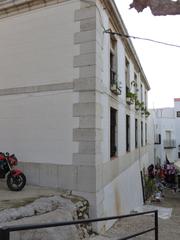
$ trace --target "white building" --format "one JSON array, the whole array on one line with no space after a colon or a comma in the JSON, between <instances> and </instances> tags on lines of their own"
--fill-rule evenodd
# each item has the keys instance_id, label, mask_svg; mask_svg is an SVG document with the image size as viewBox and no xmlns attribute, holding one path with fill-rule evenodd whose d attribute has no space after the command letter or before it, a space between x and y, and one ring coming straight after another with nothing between
<instances>
[{"instance_id":1,"label":"white building","mask_svg":"<svg viewBox=\"0 0 180 240\"><path fill-rule=\"evenodd\" d=\"M166 108L156 109L152 110L152 115L154 128L155 136L155 160L156 162L160 162L162 164L166 161L166 157L171 162L177 161L180 157L180 99L175 97L174 102L174 108Z\"/></svg>"},{"instance_id":2,"label":"white building","mask_svg":"<svg viewBox=\"0 0 180 240\"><path fill-rule=\"evenodd\" d=\"M174 99L174 103L175 119L175 132L176 148L176 156L175 161L176 159L180 160L180 98L176 98Z\"/></svg>"},{"instance_id":3,"label":"white building","mask_svg":"<svg viewBox=\"0 0 180 240\"><path fill-rule=\"evenodd\" d=\"M149 144L147 119L140 111L136 111L134 104L128 105L126 99L126 94L130 91L137 94L139 102L143 102L147 107L147 93L150 88L131 41L103 31L109 29L113 32L128 34L124 24L113 0L82 1L78 0L28 0L17 0L0 2L0 31L1 35L0 66L0 128L1 136L0 141L1 151L13 152L23 161L21 165L25 172L29 183L44 186L50 186L73 190L73 193L83 195L89 200L91 217L99 217L127 213L143 203L140 173L143 167L153 161L153 145ZM99 225L99 230L106 226Z\"/></svg>"}]
</instances>

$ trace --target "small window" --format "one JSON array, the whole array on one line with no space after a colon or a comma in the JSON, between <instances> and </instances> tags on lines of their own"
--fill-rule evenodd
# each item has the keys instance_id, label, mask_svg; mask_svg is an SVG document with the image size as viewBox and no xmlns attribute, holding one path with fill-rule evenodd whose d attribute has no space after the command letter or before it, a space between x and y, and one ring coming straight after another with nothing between
<instances>
[{"instance_id":1,"label":"small window","mask_svg":"<svg viewBox=\"0 0 180 240\"><path fill-rule=\"evenodd\" d=\"M130 93L130 65L128 59L127 61L127 57L125 60L125 75L126 89L126 96L129 91Z\"/></svg>"},{"instance_id":2,"label":"small window","mask_svg":"<svg viewBox=\"0 0 180 240\"><path fill-rule=\"evenodd\" d=\"M138 121L139 120L135 119L135 148L138 148Z\"/></svg>"},{"instance_id":3,"label":"small window","mask_svg":"<svg viewBox=\"0 0 180 240\"><path fill-rule=\"evenodd\" d=\"M144 94L144 99L145 107L147 107L147 91L145 91Z\"/></svg>"},{"instance_id":4,"label":"small window","mask_svg":"<svg viewBox=\"0 0 180 240\"><path fill-rule=\"evenodd\" d=\"M178 152L178 158L180 158L180 152Z\"/></svg>"},{"instance_id":5,"label":"small window","mask_svg":"<svg viewBox=\"0 0 180 240\"><path fill-rule=\"evenodd\" d=\"M110 108L110 157L115 157L117 154L117 110L113 108Z\"/></svg>"},{"instance_id":6,"label":"small window","mask_svg":"<svg viewBox=\"0 0 180 240\"><path fill-rule=\"evenodd\" d=\"M117 80L117 41L114 36L111 36L110 41L110 87L118 85L116 84Z\"/></svg>"},{"instance_id":7,"label":"small window","mask_svg":"<svg viewBox=\"0 0 180 240\"><path fill-rule=\"evenodd\" d=\"M141 83L141 102L143 102L143 87Z\"/></svg>"},{"instance_id":8,"label":"small window","mask_svg":"<svg viewBox=\"0 0 180 240\"><path fill-rule=\"evenodd\" d=\"M126 151L129 152L130 150L130 116L128 115L126 115Z\"/></svg>"},{"instance_id":9,"label":"small window","mask_svg":"<svg viewBox=\"0 0 180 240\"><path fill-rule=\"evenodd\" d=\"M155 144L161 144L161 134L156 134L155 137Z\"/></svg>"},{"instance_id":10,"label":"small window","mask_svg":"<svg viewBox=\"0 0 180 240\"><path fill-rule=\"evenodd\" d=\"M137 75L138 74L134 73L134 79L133 84L135 93L139 92L138 91L138 88Z\"/></svg>"},{"instance_id":11,"label":"small window","mask_svg":"<svg viewBox=\"0 0 180 240\"><path fill-rule=\"evenodd\" d=\"M144 142L143 135L144 135L143 128L143 122L141 120L141 146L145 145L144 144Z\"/></svg>"},{"instance_id":12,"label":"small window","mask_svg":"<svg viewBox=\"0 0 180 240\"><path fill-rule=\"evenodd\" d=\"M177 113L177 118L179 118L180 116L180 111L175 112Z\"/></svg>"},{"instance_id":13,"label":"small window","mask_svg":"<svg viewBox=\"0 0 180 240\"><path fill-rule=\"evenodd\" d=\"M147 123L145 123L145 145L147 145Z\"/></svg>"}]
</instances>

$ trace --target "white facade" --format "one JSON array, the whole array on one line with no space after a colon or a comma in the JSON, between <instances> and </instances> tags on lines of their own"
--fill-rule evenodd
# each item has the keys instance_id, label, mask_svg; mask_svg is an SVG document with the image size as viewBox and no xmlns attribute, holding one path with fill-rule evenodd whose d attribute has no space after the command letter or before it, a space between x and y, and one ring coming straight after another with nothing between
<instances>
[{"instance_id":1,"label":"white facade","mask_svg":"<svg viewBox=\"0 0 180 240\"><path fill-rule=\"evenodd\" d=\"M175 120L175 131L176 147L176 158L174 158L180 160L180 100L179 98L175 98L174 100L174 104Z\"/></svg>"},{"instance_id":2,"label":"white facade","mask_svg":"<svg viewBox=\"0 0 180 240\"><path fill-rule=\"evenodd\" d=\"M178 160L179 157L180 159L180 153L179 155L180 149L179 147L180 143L180 138L179 136L180 132L179 128L180 124L180 101L178 98L174 99L174 108L168 108L156 109L152 110L151 119L153 121L154 131L155 153L155 162L159 162L163 165L166 160L166 156L170 162L174 162Z\"/></svg>"},{"instance_id":3,"label":"white facade","mask_svg":"<svg viewBox=\"0 0 180 240\"><path fill-rule=\"evenodd\" d=\"M142 190L140 172L145 167L154 161L153 156L153 143L149 141L149 121L140 111L136 111L134 104L130 105L126 103L126 65L128 65L129 90L137 94L139 101L147 103L147 93L150 88L134 49L130 40L114 36L112 41L111 36L103 30L128 33L117 10L114 1L101 1L83 2L79 0L62 0L58 3L50 0L46 3L34 0L28 4L22 1L18 8L13 5L0 4L0 28L1 36L0 69L1 73L0 82L0 126L1 136L0 141L1 151L14 152L23 161L21 165L25 172L29 183L72 190L77 194L81 194L89 200L91 217L100 217L128 213L134 208L143 204ZM110 84L111 61L110 59L112 42L114 46L115 72L117 82L121 82L121 95L113 94ZM101 230L107 227L101 224L97 226ZM113 141L114 152L112 157L112 137ZM132 84L136 80L136 87ZM137 138L134 137L137 130ZM127 131L127 120L129 127ZM135 119L137 124L135 129Z\"/></svg>"}]
</instances>

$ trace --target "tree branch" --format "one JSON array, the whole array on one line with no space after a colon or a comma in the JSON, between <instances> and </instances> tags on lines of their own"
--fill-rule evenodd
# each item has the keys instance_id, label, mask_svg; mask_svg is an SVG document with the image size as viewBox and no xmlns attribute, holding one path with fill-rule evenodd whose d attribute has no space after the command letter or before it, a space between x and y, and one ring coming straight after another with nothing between
<instances>
[{"instance_id":1,"label":"tree branch","mask_svg":"<svg viewBox=\"0 0 180 240\"><path fill-rule=\"evenodd\" d=\"M176 15L180 14L180 0L175 1L167 0L133 0L133 1L130 5L130 9L133 8L135 8L138 12L142 12L145 8L149 7L150 8L152 13L154 16L171 15Z\"/></svg>"}]
</instances>

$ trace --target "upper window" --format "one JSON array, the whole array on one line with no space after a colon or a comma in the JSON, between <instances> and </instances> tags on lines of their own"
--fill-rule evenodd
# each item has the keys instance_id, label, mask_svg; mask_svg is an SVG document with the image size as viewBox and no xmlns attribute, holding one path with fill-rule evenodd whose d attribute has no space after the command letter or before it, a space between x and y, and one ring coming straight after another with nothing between
<instances>
[{"instance_id":1,"label":"upper window","mask_svg":"<svg viewBox=\"0 0 180 240\"><path fill-rule=\"evenodd\" d=\"M145 143L147 146L148 141L147 143L147 123L145 123Z\"/></svg>"},{"instance_id":2,"label":"upper window","mask_svg":"<svg viewBox=\"0 0 180 240\"><path fill-rule=\"evenodd\" d=\"M140 91L141 97L141 102L143 102L143 85L141 83L141 93Z\"/></svg>"},{"instance_id":3,"label":"upper window","mask_svg":"<svg viewBox=\"0 0 180 240\"><path fill-rule=\"evenodd\" d=\"M113 37L115 36L111 36L110 41L110 88L113 93L117 95L119 95L121 91L120 92L120 87L118 82L117 69L117 40Z\"/></svg>"},{"instance_id":4,"label":"upper window","mask_svg":"<svg viewBox=\"0 0 180 240\"><path fill-rule=\"evenodd\" d=\"M135 92L136 94L138 92L138 88L137 75L138 74L134 73L134 79L133 83Z\"/></svg>"},{"instance_id":5,"label":"upper window","mask_svg":"<svg viewBox=\"0 0 180 240\"><path fill-rule=\"evenodd\" d=\"M141 146L145 145L144 144L144 137L143 139L144 135L143 126L143 122L141 120Z\"/></svg>"},{"instance_id":6,"label":"upper window","mask_svg":"<svg viewBox=\"0 0 180 240\"><path fill-rule=\"evenodd\" d=\"M144 99L145 107L147 107L147 91L145 89L144 94Z\"/></svg>"},{"instance_id":7,"label":"upper window","mask_svg":"<svg viewBox=\"0 0 180 240\"><path fill-rule=\"evenodd\" d=\"M130 65L128 60L127 59L126 57L125 62L125 75L126 89L126 95L129 91L130 93Z\"/></svg>"},{"instance_id":8,"label":"upper window","mask_svg":"<svg viewBox=\"0 0 180 240\"><path fill-rule=\"evenodd\" d=\"M135 148L138 148L138 121L139 120L135 119Z\"/></svg>"},{"instance_id":9,"label":"upper window","mask_svg":"<svg viewBox=\"0 0 180 240\"><path fill-rule=\"evenodd\" d=\"M180 115L180 111L175 112L177 113L177 116L179 119Z\"/></svg>"},{"instance_id":10,"label":"upper window","mask_svg":"<svg viewBox=\"0 0 180 240\"><path fill-rule=\"evenodd\" d=\"M117 40L112 36L111 35L110 42L110 80L113 81L116 79L117 75Z\"/></svg>"}]
</instances>

